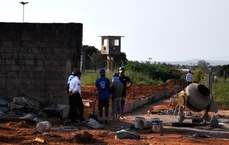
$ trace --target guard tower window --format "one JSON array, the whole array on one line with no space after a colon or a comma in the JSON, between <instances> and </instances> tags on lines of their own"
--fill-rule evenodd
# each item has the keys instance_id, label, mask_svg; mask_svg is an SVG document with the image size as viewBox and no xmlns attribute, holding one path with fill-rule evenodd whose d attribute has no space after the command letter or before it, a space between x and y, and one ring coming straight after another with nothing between
<instances>
[{"instance_id":1,"label":"guard tower window","mask_svg":"<svg viewBox=\"0 0 229 145\"><path fill-rule=\"evenodd\" d=\"M108 39L104 39L103 41L103 45L106 46L108 46Z\"/></svg>"},{"instance_id":2,"label":"guard tower window","mask_svg":"<svg viewBox=\"0 0 229 145\"><path fill-rule=\"evenodd\" d=\"M114 46L119 46L119 39L115 39L114 42Z\"/></svg>"}]
</instances>

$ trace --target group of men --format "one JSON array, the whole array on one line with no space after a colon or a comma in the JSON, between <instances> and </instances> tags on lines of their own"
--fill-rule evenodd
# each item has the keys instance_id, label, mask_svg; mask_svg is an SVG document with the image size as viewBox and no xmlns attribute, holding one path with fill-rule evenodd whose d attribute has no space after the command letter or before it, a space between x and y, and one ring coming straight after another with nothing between
<instances>
[{"instance_id":1,"label":"group of men","mask_svg":"<svg viewBox=\"0 0 229 145\"><path fill-rule=\"evenodd\" d=\"M119 69L119 73L115 73L114 72L111 83L110 80L106 77L105 73L105 69L100 69L99 74L100 72L100 77L97 79L95 84L98 91L99 103L98 101L99 119L101 121L103 117L103 108L105 111L105 119L103 120L107 121L109 116L109 105L110 99L111 97L112 105L112 110L111 114L113 119L119 117L123 118L124 108L127 92L126 94L127 87L130 87L132 84L132 82L129 77L125 75L125 69L124 67L120 67Z\"/></svg>"},{"instance_id":2,"label":"group of men","mask_svg":"<svg viewBox=\"0 0 229 145\"><path fill-rule=\"evenodd\" d=\"M106 76L106 71L103 67L99 71L100 77L96 79L95 84L98 94L98 110L99 116L98 120L107 122L109 119L114 119L118 117L123 118L124 109L125 101L127 93L126 91L128 86L129 88L132 84L132 82L129 77L125 75L125 70L124 66L119 68L119 73L114 73L111 82ZM74 68L71 75L68 78L68 85L67 90L69 98L69 103L70 107L69 114L69 118L73 124L77 121L76 120L82 121L86 120L84 118L84 107L83 102L81 96L81 83L80 78L82 73L75 68ZM109 117L109 111L110 99L112 102L112 107L111 118L110 118ZM103 118L103 113L105 110L105 115Z\"/></svg>"}]
</instances>

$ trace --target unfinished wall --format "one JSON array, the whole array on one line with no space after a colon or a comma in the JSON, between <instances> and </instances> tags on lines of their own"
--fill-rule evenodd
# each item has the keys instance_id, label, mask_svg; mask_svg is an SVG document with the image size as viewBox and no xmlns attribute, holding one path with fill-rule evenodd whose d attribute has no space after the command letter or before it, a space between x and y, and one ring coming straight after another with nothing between
<instances>
[{"instance_id":1,"label":"unfinished wall","mask_svg":"<svg viewBox=\"0 0 229 145\"><path fill-rule=\"evenodd\" d=\"M4 23L0 23L0 97L22 97L33 98L39 101L49 103L68 103L68 97L66 96L65 89L66 81L68 76L71 71L71 66L74 65L79 66L80 62L80 56L82 44L82 29L83 25L79 23Z\"/></svg>"}]
</instances>

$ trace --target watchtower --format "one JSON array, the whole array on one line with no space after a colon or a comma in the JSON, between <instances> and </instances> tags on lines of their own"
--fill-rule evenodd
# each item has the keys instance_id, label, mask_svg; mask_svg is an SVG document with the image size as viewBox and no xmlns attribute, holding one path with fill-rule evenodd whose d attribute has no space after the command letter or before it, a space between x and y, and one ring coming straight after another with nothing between
<instances>
[{"instance_id":1,"label":"watchtower","mask_svg":"<svg viewBox=\"0 0 229 145\"><path fill-rule=\"evenodd\" d=\"M113 71L114 65L114 55L120 54L121 52L121 37L125 37L123 36L101 36L101 54L103 55L107 55L107 70L109 71Z\"/></svg>"}]
</instances>

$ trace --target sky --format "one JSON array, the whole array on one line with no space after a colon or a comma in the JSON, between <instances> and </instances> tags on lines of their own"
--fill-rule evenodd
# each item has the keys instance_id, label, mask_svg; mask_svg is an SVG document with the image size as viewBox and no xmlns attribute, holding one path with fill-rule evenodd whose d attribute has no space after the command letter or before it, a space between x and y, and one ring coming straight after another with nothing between
<instances>
[{"instance_id":1,"label":"sky","mask_svg":"<svg viewBox=\"0 0 229 145\"><path fill-rule=\"evenodd\" d=\"M169 61L182 61L194 59L209 60L229 60L229 0L23 0L30 3L24 5L24 22L31 23L83 23L83 45L89 45L101 49L101 36L115 35L116 36L124 36L121 40L121 51L126 53L128 60L139 61L160 61L164 62ZM19 0L2 0L0 6L0 22L23 22L23 7Z\"/></svg>"}]
</instances>

